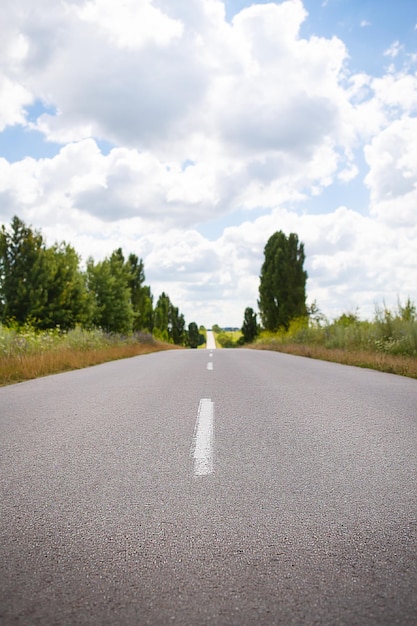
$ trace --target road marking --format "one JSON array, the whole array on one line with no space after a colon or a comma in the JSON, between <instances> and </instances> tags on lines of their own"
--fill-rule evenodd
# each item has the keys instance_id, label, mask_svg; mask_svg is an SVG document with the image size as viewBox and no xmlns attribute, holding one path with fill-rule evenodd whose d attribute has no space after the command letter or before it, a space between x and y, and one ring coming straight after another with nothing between
<instances>
[{"instance_id":1,"label":"road marking","mask_svg":"<svg viewBox=\"0 0 417 626\"><path fill-rule=\"evenodd\" d=\"M208 362L207 365L207 369L209 370L213 370L213 362Z\"/></svg>"},{"instance_id":2,"label":"road marking","mask_svg":"<svg viewBox=\"0 0 417 626\"><path fill-rule=\"evenodd\" d=\"M199 476L209 475L213 473L214 469L213 453L214 433L214 407L213 402L209 399L201 399L199 405L193 441L194 475Z\"/></svg>"}]
</instances>

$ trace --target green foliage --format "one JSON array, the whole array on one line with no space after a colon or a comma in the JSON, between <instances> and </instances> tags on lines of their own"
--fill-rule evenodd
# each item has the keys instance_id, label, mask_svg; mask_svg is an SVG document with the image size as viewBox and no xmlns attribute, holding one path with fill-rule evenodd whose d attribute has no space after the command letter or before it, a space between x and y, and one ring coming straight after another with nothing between
<instances>
[{"instance_id":1,"label":"green foliage","mask_svg":"<svg viewBox=\"0 0 417 626\"><path fill-rule=\"evenodd\" d=\"M33 330L59 329L65 331L81 326L86 329L99 328L106 332L127 335L140 331L155 332L160 339L179 345L187 345L188 337L184 317L163 292L154 311L150 287L144 284L145 277L143 260L133 253L125 260L121 247L101 262L95 263L90 257L85 272L80 271L80 258L74 249L64 242L47 247L41 233L27 226L17 217L13 217L9 230L3 225L0 230L0 323L18 327L29 325Z\"/></svg>"},{"instance_id":2,"label":"green foliage","mask_svg":"<svg viewBox=\"0 0 417 626\"><path fill-rule=\"evenodd\" d=\"M179 309L172 304L168 295L163 292L158 299L154 312L153 325L153 331L155 336L159 339L178 345L187 345L188 340L185 325L185 319L183 315L179 313Z\"/></svg>"},{"instance_id":3,"label":"green foliage","mask_svg":"<svg viewBox=\"0 0 417 626\"><path fill-rule=\"evenodd\" d=\"M321 346L331 349L337 349L347 351L366 351L411 357L417 357L417 318L414 305L408 300L407 304L403 308L399 303L396 311L391 311L385 307L376 309L374 321L360 320L357 314L347 313L343 314L333 321L317 323L314 319L303 317L291 320L288 329L282 328L275 332L263 331L257 341L264 344L277 343L283 345L294 343Z\"/></svg>"},{"instance_id":4,"label":"green foliage","mask_svg":"<svg viewBox=\"0 0 417 626\"><path fill-rule=\"evenodd\" d=\"M134 254L130 254L126 264L129 275L128 280L128 285L130 289L130 296L134 315L133 326L133 330L145 330L152 331L153 323L153 301L150 287L144 285L145 277L143 261Z\"/></svg>"},{"instance_id":5,"label":"green foliage","mask_svg":"<svg viewBox=\"0 0 417 626\"><path fill-rule=\"evenodd\" d=\"M171 305L169 316L169 332L170 338L175 345L187 345L187 335L185 327L185 320L184 315L180 313L178 307Z\"/></svg>"},{"instance_id":6,"label":"green foliage","mask_svg":"<svg viewBox=\"0 0 417 626\"><path fill-rule=\"evenodd\" d=\"M28 319L33 318L33 310L41 295L44 265L41 260L45 247L42 235L26 226L16 215L12 220L9 232L3 224L0 235L0 294L1 318L3 322L12 319L23 325Z\"/></svg>"},{"instance_id":7,"label":"green foliage","mask_svg":"<svg viewBox=\"0 0 417 626\"><path fill-rule=\"evenodd\" d=\"M31 316L37 328L42 329L51 328L58 326L64 330L72 329L78 324L89 325L91 310L91 301L87 291L85 277L79 269L80 258L70 245L63 243L61 245L56 244L50 248L46 249L41 256L40 260L43 265L43 280L42 287L39 291L37 300L34 304Z\"/></svg>"},{"instance_id":8,"label":"green foliage","mask_svg":"<svg viewBox=\"0 0 417 626\"><path fill-rule=\"evenodd\" d=\"M58 329L51 329L40 332L28 324L19 327L18 323L12 323L8 326L0 325L0 358L15 356L21 356L25 354L36 354L45 352L56 348L60 343L62 332Z\"/></svg>"},{"instance_id":9,"label":"green foliage","mask_svg":"<svg viewBox=\"0 0 417 626\"><path fill-rule=\"evenodd\" d=\"M165 292L162 292L159 297L156 304L153 317L153 325L154 335L159 339L165 341L169 341L169 311L171 304L170 300L168 296Z\"/></svg>"},{"instance_id":10,"label":"green foliage","mask_svg":"<svg viewBox=\"0 0 417 626\"><path fill-rule=\"evenodd\" d=\"M2 322L13 320L21 325L30 321L35 328L43 329L58 326L62 329L74 328L77 323L88 323L89 313L89 299L84 278L79 267L79 257L73 248L64 243L47 248L41 234L26 226L19 218L13 217L9 232L3 225L0 234L0 312Z\"/></svg>"},{"instance_id":11,"label":"green foliage","mask_svg":"<svg viewBox=\"0 0 417 626\"><path fill-rule=\"evenodd\" d=\"M216 335L215 335L217 343L223 348L235 348L241 345L241 341L242 335L240 331L225 331L221 329L220 332L216 332Z\"/></svg>"},{"instance_id":12,"label":"green foliage","mask_svg":"<svg viewBox=\"0 0 417 626\"><path fill-rule=\"evenodd\" d=\"M98 328L87 330L77 327L68 331L63 331L59 328L43 330L39 330L28 324L21 326L14 324L6 327L0 324L0 358L42 354L56 350L69 349L81 351L95 350L118 345L135 343L150 344L154 343L152 336L145 333L135 333L129 337L113 333L108 333Z\"/></svg>"},{"instance_id":13,"label":"green foliage","mask_svg":"<svg viewBox=\"0 0 417 626\"><path fill-rule=\"evenodd\" d=\"M390 311L384 306L381 308L376 306L374 328L374 341L377 351L389 354L400 355L417 356L417 318L415 305L408 299L404 307L398 301L397 311Z\"/></svg>"},{"instance_id":14,"label":"green foliage","mask_svg":"<svg viewBox=\"0 0 417 626\"><path fill-rule=\"evenodd\" d=\"M269 239L264 250L264 262L261 269L258 304L262 322L264 329L268 331L276 331L282 327L288 329L290 322L294 318L307 316L305 286L306 288L307 273L303 268L305 259L304 250L304 245L300 243L296 234L291 233L288 238L280 231L273 234Z\"/></svg>"},{"instance_id":15,"label":"green foliage","mask_svg":"<svg viewBox=\"0 0 417 626\"><path fill-rule=\"evenodd\" d=\"M130 296L130 290L128 282L130 277L120 248L112 253L111 257L95 264L91 257L87 263L87 275L89 291L94 295L94 301L93 324L108 332L130 334L133 329L134 314Z\"/></svg>"},{"instance_id":16,"label":"green foliage","mask_svg":"<svg viewBox=\"0 0 417 626\"><path fill-rule=\"evenodd\" d=\"M191 322L188 326L188 345L192 348L196 348L200 345L204 344L206 340L205 335L199 332L199 328L195 322Z\"/></svg>"},{"instance_id":17,"label":"green foliage","mask_svg":"<svg viewBox=\"0 0 417 626\"><path fill-rule=\"evenodd\" d=\"M259 332L257 321L257 315L251 307L246 307L244 314L244 319L241 331L243 336L243 340L242 343L250 343L254 341Z\"/></svg>"}]
</instances>

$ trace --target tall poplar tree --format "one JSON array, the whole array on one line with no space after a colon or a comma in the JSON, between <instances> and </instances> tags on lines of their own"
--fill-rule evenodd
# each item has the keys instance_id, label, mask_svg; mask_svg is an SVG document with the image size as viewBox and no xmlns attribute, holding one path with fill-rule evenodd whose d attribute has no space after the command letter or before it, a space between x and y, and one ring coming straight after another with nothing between
<instances>
[{"instance_id":1,"label":"tall poplar tree","mask_svg":"<svg viewBox=\"0 0 417 626\"><path fill-rule=\"evenodd\" d=\"M305 259L304 246L298 239L296 234L292 233L287 237L282 231L278 231L269 238L264 250L264 262L261 269L258 305L263 326L266 330L275 331L281 327L288 328L290 321L295 318L307 316L306 299L306 289L307 273L303 267Z\"/></svg>"},{"instance_id":2,"label":"tall poplar tree","mask_svg":"<svg viewBox=\"0 0 417 626\"><path fill-rule=\"evenodd\" d=\"M130 254L126 263L129 274L129 279L128 283L131 291L131 301L134 314L133 326L133 330L143 330L152 331L153 327L153 301L150 287L144 284L145 278L144 265L143 260L138 258L136 254Z\"/></svg>"}]
</instances>

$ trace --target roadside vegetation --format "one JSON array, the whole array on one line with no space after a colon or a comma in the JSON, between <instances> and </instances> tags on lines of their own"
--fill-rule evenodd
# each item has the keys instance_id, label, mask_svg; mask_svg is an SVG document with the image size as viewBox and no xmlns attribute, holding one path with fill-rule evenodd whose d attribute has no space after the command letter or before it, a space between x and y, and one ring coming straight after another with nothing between
<instances>
[{"instance_id":1,"label":"roadside vegetation","mask_svg":"<svg viewBox=\"0 0 417 626\"><path fill-rule=\"evenodd\" d=\"M255 341L247 346L252 348L272 350L378 370L410 377L417 378L417 308L411 301L407 300L404 306L399 303L396 310L391 310L385 307L377 307L373 320L369 321L360 320L357 314L344 314L330 322L317 312L309 317L293 319L287 329L282 328L275 332L260 331Z\"/></svg>"},{"instance_id":2,"label":"roadside vegetation","mask_svg":"<svg viewBox=\"0 0 417 626\"><path fill-rule=\"evenodd\" d=\"M57 328L43 331L34 330L30 325L10 328L0 325L0 385L15 383L47 375L90 366L105 362L173 348L177 346L156 340L151 334L138 332L128 336L107 333L97 329L88 331L78 328L63 332Z\"/></svg>"},{"instance_id":3,"label":"roadside vegetation","mask_svg":"<svg viewBox=\"0 0 417 626\"><path fill-rule=\"evenodd\" d=\"M134 253L125 256L120 247L99 263L90 258L84 264L74 248L64 242L47 245L42 233L34 229L15 216L9 226L1 225L0 230L0 384L16 382L48 374L87 366L116 359L177 347L196 347L203 339L195 322L186 325L184 316L163 291L156 300L145 281L144 262Z\"/></svg>"},{"instance_id":4,"label":"roadside vegetation","mask_svg":"<svg viewBox=\"0 0 417 626\"><path fill-rule=\"evenodd\" d=\"M62 331L70 331L78 327L88 330L99 329L114 336L133 336L138 332L146 332L163 342L186 347L199 340L197 323L193 322L187 328L184 316L173 303L167 293L163 292L155 299L149 286L145 284L145 270L143 261L134 252L126 256L121 248L115 250L103 260L97 262L90 258L84 264L74 248L64 242L48 246L41 232L34 229L15 216L8 227L2 225L0 229L0 323L11 328L29 326L37 331L47 331L58 328Z\"/></svg>"},{"instance_id":5,"label":"roadside vegetation","mask_svg":"<svg viewBox=\"0 0 417 626\"><path fill-rule=\"evenodd\" d=\"M80 257L72 247L64 242L48 247L41 232L34 230L15 216L8 229L4 224L0 229L0 384L6 384L131 356L172 348L185 347L198 348L206 345L206 329L192 321L186 326L184 316L163 291L156 300L146 284L143 260L133 253L126 257L120 248L98 263L89 258L82 269ZM376 309L373 321L362 321L356 313L347 313L330 322L323 316L314 302L309 308L306 304L306 280L304 245L294 232L287 236L281 230L270 237L264 249L265 259L261 268L258 300L260 324L254 309L246 307L241 329L213 327L217 347L232 348L243 346L279 351L370 368L417 378L417 308L409 298L404 306L399 302L396 310L390 310L384 306Z\"/></svg>"},{"instance_id":6,"label":"roadside vegetation","mask_svg":"<svg viewBox=\"0 0 417 626\"><path fill-rule=\"evenodd\" d=\"M398 299L397 310L390 310L385 305L376 307L373 320L360 320L357 313L345 313L330 322L320 311L315 301L311 306L306 306L306 289L307 273L304 269L304 245L295 233L285 234L280 230L270 237L264 249L264 262L261 268L258 305L261 323L257 323L257 315L251 307L245 308L241 339L233 343L235 348L242 344L251 348L273 350L325 360L374 369L386 372L417 378L417 307L409 297L404 305ZM228 347L234 347L231 341Z\"/></svg>"}]
</instances>

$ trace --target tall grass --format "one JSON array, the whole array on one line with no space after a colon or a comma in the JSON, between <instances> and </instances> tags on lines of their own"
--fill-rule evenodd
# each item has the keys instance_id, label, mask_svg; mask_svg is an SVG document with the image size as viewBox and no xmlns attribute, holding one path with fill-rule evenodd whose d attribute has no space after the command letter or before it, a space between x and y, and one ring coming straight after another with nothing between
<instances>
[{"instance_id":1,"label":"tall grass","mask_svg":"<svg viewBox=\"0 0 417 626\"><path fill-rule=\"evenodd\" d=\"M154 339L152 335L145 333L139 333L126 337L119 335L109 334L97 329L89 331L78 328L64 333L57 329L37 332L29 326L9 328L0 325L0 385L8 384L60 372L89 366L104 362L148 353L166 349L173 349L173 345L160 342Z\"/></svg>"},{"instance_id":2,"label":"tall grass","mask_svg":"<svg viewBox=\"0 0 417 626\"><path fill-rule=\"evenodd\" d=\"M283 329L275 333L262 332L253 347L261 349L270 349L375 369L417 378L417 314L415 306L409 299L404 307L399 303L395 311L382 307L377 307L372 321L361 321L356 314L344 314L330 323L322 317L314 319L294 319L288 329Z\"/></svg>"}]
</instances>

